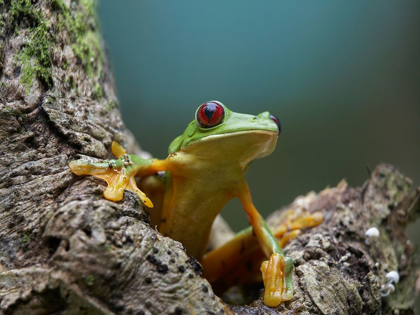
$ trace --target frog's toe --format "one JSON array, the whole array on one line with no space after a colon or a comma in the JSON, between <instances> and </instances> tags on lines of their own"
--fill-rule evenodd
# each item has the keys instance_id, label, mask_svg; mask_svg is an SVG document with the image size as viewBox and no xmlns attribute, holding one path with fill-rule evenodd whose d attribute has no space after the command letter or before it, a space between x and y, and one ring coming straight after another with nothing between
<instances>
[{"instance_id":1,"label":"frog's toe","mask_svg":"<svg viewBox=\"0 0 420 315\"><path fill-rule=\"evenodd\" d=\"M286 233L284 234L279 238L278 239L280 247L282 247L282 248L291 240L295 238L301 234L302 232L299 228L298 230L294 230Z\"/></svg>"},{"instance_id":2,"label":"frog's toe","mask_svg":"<svg viewBox=\"0 0 420 315\"><path fill-rule=\"evenodd\" d=\"M151 200L147 197L145 193L138 188L135 180L134 177L130 177L130 181L127 187L127 189L137 193L137 194L143 202L145 206L146 206L149 208L153 208L153 204Z\"/></svg>"},{"instance_id":3,"label":"frog's toe","mask_svg":"<svg viewBox=\"0 0 420 315\"><path fill-rule=\"evenodd\" d=\"M112 143L111 149L113 154L118 158L122 157L123 155L127 153L127 152L118 142L114 141Z\"/></svg>"},{"instance_id":4,"label":"frog's toe","mask_svg":"<svg viewBox=\"0 0 420 315\"><path fill-rule=\"evenodd\" d=\"M83 175L91 175L98 178L106 179L113 174L112 169L108 167L114 160L107 161L100 163L91 163L87 161L81 160L74 160L69 163L69 167L72 172L78 176Z\"/></svg>"},{"instance_id":5,"label":"frog's toe","mask_svg":"<svg viewBox=\"0 0 420 315\"><path fill-rule=\"evenodd\" d=\"M109 185L105 191L104 193L104 197L109 200L114 201L119 201L123 199L124 187Z\"/></svg>"},{"instance_id":6,"label":"frog's toe","mask_svg":"<svg viewBox=\"0 0 420 315\"><path fill-rule=\"evenodd\" d=\"M136 191L138 195L139 195L143 202L145 206L147 206L149 208L153 208L154 206L152 202L142 191L138 190L139 191Z\"/></svg>"},{"instance_id":7,"label":"frog's toe","mask_svg":"<svg viewBox=\"0 0 420 315\"><path fill-rule=\"evenodd\" d=\"M81 160L74 160L69 163L69 167L71 171L75 174L79 176L82 175L87 175L89 172L89 163L85 161Z\"/></svg>"},{"instance_id":8,"label":"frog's toe","mask_svg":"<svg viewBox=\"0 0 420 315\"><path fill-rule=\"evenodd\" d=\"M265 289L264 296L264 304L270 307L276 307L283 301L290 300L293 296L293 290L291 282L291 272L289 264L289 261L285 261L285 257L277 253L273 253L268 261L264 261L261 266L261 270Z\"/></svg>"},{"instance_id":9,"label":"frog's toe","mask_svg":"<svg viewBox=\"0 0 420 315\"><path fill-rule=\"evenodd\" d=\"M300 216L293 221L290 228L293 230L296 229L302 229L316 226L320 224L323 221L324 217L322 212L318 211L317 212L309 213L305 213Z\"/></svg>"},{"instance_id":10,"label":"frog's toe","mask_svg":"<svg viewBox=\"0 0 420 315\"><path fill-rule=\"evenodd\" d=\"M123 197L124 189L128 186L129 182L129 178L130 177L125 174L116 174L116 175L112 177L107 179L108 186L104 193L104 197L109 200L115 201L119 201L123 199Z\"/></svg>"}]
</instances>

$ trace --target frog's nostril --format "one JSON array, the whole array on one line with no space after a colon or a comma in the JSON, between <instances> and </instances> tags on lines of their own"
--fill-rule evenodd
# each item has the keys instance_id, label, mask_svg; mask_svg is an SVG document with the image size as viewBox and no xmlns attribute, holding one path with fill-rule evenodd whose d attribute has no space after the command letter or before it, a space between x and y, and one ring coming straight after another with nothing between
<instances>
[{"instance_id":1,"label":"frog's nostril","mask_svg":"<svg viewBox=\"0 0 420 315\"><path fill-rule=\"evenodd\" d=\"M270 117L270 119L276 123L278 127L278 132L280 135L281 131L281 123L279 118L274 115L271 114Z\"/></svg>"}]
</instances>

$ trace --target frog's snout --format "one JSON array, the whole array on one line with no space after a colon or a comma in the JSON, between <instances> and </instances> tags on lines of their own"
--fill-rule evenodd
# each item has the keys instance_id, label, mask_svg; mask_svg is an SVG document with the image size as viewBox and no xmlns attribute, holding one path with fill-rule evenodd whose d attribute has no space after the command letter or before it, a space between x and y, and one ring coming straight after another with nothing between
<instances>
[{"instance_id":1,"label":"frog's snout","mask_svg":"<svg viewBox=\"0 0 420 315\"><path fill-rule=\"evenodd\" d=\"M271 112L265 111L253 117L252 121L264 121L268 123L268 124L272 124L273 121L277 126L278 134L279 136L280 134L282 129L280 119L276 116L269 113Z\"/></svg>"},{"instance_id":2,"label":"frog's snout","mask_svg":"<svg viewBox=\"0 0 420 315\"><path fill-rule=\"evenodd\" d=\"M257 115L256 117L259 118L266 119L270 119L270 113L268 111L264 111L266 112L263 112Z\"/></svg>"}]
</instances>

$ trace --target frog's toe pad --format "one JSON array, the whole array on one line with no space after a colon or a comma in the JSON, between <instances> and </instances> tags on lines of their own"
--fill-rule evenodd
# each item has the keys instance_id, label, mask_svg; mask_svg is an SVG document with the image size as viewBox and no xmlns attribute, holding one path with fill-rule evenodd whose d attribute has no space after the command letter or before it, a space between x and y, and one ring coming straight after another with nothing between
<instances>
[{"instance_id":1,"label":"frog's toe pad","mask_svg":"<svg viewBox=\"0 0 420 315\"><path fill-rule=\"evenodd\" d=\"M124 147L121 146L118 142L114 141L112 143L111 149L113 154L118 158L122 157L123 155L127 153L127 152Z\"/></svg>"},{"instance_id":2,"label":"frog's toe pad","mask_svg":"<svg viewBox=\"0 0 420 315\"><path fill-rule=\"evenodd\" d=\"M108 186L106 190L104 192L104 197L109 200L114 201L119 201L123 199L124 187Z\"/></svg>"},{"instance_id":3,"label":"frog's toe pad","mask_svg":"<svg viewBox=\"0 0 420 315\"><path fill-rule=\"evenodd\" d=\"M74 160L69 163L69 167L72 172L78 176L83 175L89 174L90 167L88 163L86 161L80 160Z\"/></svg>"},{"instance_id":4,"label":"frog's toe pad","mask_svg":"<svg viewBox=\"0 0 420 315\"><path fill-rule=\"evenodd\" d=\"M283 301L289 300L293 297L293 293L286 287L287 282L285 278L286 275L285 270L285 264L284 257L279 254L275 253L271 255L269 260L262 263L261 268L262 275L265 289L264 296L264 304L270 307L276 307Z\"/></svg>"},{"instance_id":5,"label":"frog's toe pad","mask_svg":"<svg viewBox=\"0 0 420 315\"><path fill-rule=\"evenodd\" d=\"M137 193L137 194L143 202L145 206L147 206L149 208L153 208L154 206L151 200L147 197L145 193L140 190L136 187L135 189L130 189Z\"/></svg>"},{"instance_id":6,"label":"frog's toe pad","mask_svg":"<svg viewBox=\"0 0 420 315\"><path fill-rule=\"evenodd\" d=\"M154 206L151 200L147 197L145 193L138 188L136 182L133 175L130 178L129 184L128 184L126 189L130 190L136 193L140 198L143 202L145 206L146 206L149 208L153 208Z\"/></svg>"}]
</instances>

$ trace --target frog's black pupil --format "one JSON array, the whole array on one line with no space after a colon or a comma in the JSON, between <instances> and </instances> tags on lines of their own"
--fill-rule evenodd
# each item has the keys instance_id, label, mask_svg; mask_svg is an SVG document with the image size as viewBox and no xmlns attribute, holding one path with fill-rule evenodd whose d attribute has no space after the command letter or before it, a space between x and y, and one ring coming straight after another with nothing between
<instances>
[{"instance_id":1,"label":"frog's black pupil","mask_svg":"<svg viewBox=\"0 0 420 315\"><path fill-rule=\"evenodd\" d=\"M216 105L212 103L210 103L206 105L205 110L205 115L209 121L211 119L213 115L216 110Z\"/></svg>"}]
</instances>

